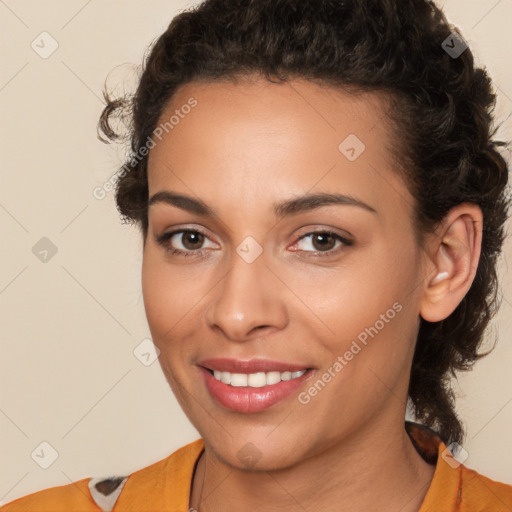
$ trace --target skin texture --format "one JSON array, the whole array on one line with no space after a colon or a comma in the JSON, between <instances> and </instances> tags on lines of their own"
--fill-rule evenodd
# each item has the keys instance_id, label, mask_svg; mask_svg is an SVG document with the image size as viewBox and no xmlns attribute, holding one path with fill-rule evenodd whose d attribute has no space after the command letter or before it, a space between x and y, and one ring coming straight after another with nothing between
<instances>
[{"instance_id":1,"label":"skin texture","mask_svg":"<svg viewBox=\"0 0 512 512\"><path fill-rule=\"evenodd\" d=\"M403 427L411 362L421 316L432 322L447 317L462 299L473 280L480 251L482 220L478 206L465 204L453 209L438 230L427 237L423 249L417 244L413 227L414 200L396 170L389 146L393 135L385 121L384 101L374 93L356 95L301 80L276 85L258 78L234 83L190 83L180 88L161 116L165 121L192 96L199 104L150 150L148 170L149 196L168 190L203 200L216 214L207 218L164 203L151 204L148 215L149 225L143 256L142 283L146 314L162 369L183 410L205 440L205 450L196 469L189 505L201 511L265 510L408 511L419 510L435 470L418 456ZM260 357L299 364L316 369L300 391L306 390L346 351L361 332L374 324L397 302L402 308L307 405L300 403L296 393L258 414L230 412L212 399L196 364L206 357L228 357L245 360ZM278 220L273 213L274 203L317 192L348 194L371 206L377 213L352 205L329 205ZM173 255L156 242L157 236L181 229L198 229L207 234L203 241L174 235L173 247L191 252L202 248L204 257ZM367 146L357 159L350 162L337 147L350 134L354 134ZM235 250L248 235L256 239L264 252L249 264ZM354 242L349 246L333 239L323 246L310 232L330 230ZM249 441L257 448L258 460L250 468L238 454ZM445 278L436 283L433 278L442 271ZM331 256L314 256L331 248Z\"/></svg>"}]
</instances>

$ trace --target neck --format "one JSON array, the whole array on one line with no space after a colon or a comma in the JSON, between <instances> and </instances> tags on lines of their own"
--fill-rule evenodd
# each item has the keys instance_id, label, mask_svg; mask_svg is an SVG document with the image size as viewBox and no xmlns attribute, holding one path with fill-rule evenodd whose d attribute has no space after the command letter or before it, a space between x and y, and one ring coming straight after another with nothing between
<instances>
[{"instance_id":1,"label":"neck","mask_svg":"<svg viewBox=\"0 0 512 512\"><path fill-rule=\"evenodd\" d=\"M405 430L403 422L378 426L373 421L365 428L359 430L341 443L334 444L327 450L294 466L274 471L248 471L226 465L207 445L198 463L191 493L191 508L203 512L231 512L235 510L264 510L270 512L285 512L303 509L311 512L322 511L353 512L374 510L377 503L379 512L417 512L420 508L432 479L435 467L425 462L417 452Z\"/></svg>"}]
</instances>

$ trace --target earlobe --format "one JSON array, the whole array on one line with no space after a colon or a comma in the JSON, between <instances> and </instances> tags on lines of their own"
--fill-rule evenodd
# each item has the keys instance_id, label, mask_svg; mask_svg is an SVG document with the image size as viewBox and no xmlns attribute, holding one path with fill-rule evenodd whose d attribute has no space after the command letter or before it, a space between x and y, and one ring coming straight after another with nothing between
<instances>
[{"instance_id":1,"label":"earlobe","mask_svg":"<svg viewBox=\"0 0 512 512\"><path fill-rule=\"evenodd\" d=\"M434 267L425 283L423 296L420 308L420 314L423 319L432 322L440 321L448 317L455 309L462 300L470 288L475 276L481 249L482 227L482 214L480 208L473 204L462 204L452 209L444 220L433 242L433 250L430 259Z\"/></svg>"}]
</instances>

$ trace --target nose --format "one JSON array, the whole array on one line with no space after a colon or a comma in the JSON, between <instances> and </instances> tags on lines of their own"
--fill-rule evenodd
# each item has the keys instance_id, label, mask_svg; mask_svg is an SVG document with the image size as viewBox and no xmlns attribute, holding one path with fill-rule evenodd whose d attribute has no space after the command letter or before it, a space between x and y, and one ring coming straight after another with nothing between
<instances>
[{"instance_id":1,"label":"nose","mask_svg":"<svg viewBox=\"0 0 512 512\"><path fill-rule=\"evenodd\" d=\"M247 262L235 252L233 255L231 267L211 293L213 298L209 304L205 314L207 323L211 329L218 330L229 340L240 342L246 341L285 328L288 322L288 315L286 305L286 291L284 286L269 268L263 253L252 263Z\"/></svg>"}]
</instances>

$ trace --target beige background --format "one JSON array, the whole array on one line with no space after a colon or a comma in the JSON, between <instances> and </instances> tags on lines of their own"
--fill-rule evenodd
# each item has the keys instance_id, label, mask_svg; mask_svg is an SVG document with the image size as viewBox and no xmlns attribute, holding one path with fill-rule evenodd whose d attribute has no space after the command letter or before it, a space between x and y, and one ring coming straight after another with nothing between
<instances>
[{"instance_id":1,"label":"beige background","mask_svg":"<svg viewBox=\"0 0 512 512\"><path fill-rule=\"evenodd\" d=\"M131 73L130 63L139 64L146 46L164 30L174 14L188 5L185 1L153 0L148 2L99 0L48 1L40 0L0 0L0 35L3 52L0 80L2 186L0 192L0 216L3 246L0 288L2 319L0 423L0 504L31 492L90 476L123 475L151 464L198 437L172 395L157 363L145 367L132 352L150 334L144 316L140 285L141 244L136 229L120 224L111 193L103 200L94 199L92 190L106 181L120 162L122 152L96 141L96 122L102 107L100 87L108 73L121 64L110 76L115 80ZM505 300L492 332L499 335L498 348L471 373L459 378L460 412L467 422L468 434L464 447L469 454L466 464L489 476L512 484L512 371L512 282L504 259L502 277ZM512 0L447 0L443 3L450 20L460 27L481 62L485 62L499 89L498 119L505 121L500 136L511 140L512 76L510 63ZM57 247L57 253L44 264L32 253L32 247L45 236ZM42 51L51 49L50 36L37 36L45 30L60 46L45 60L30 47L34 39ZM51 449L39 445L45 441L55 449L59 457L45 470L38 465L50 462ZM506 256L512 256L512 241L507 241Z\"/></svg>"}]
</instances>

